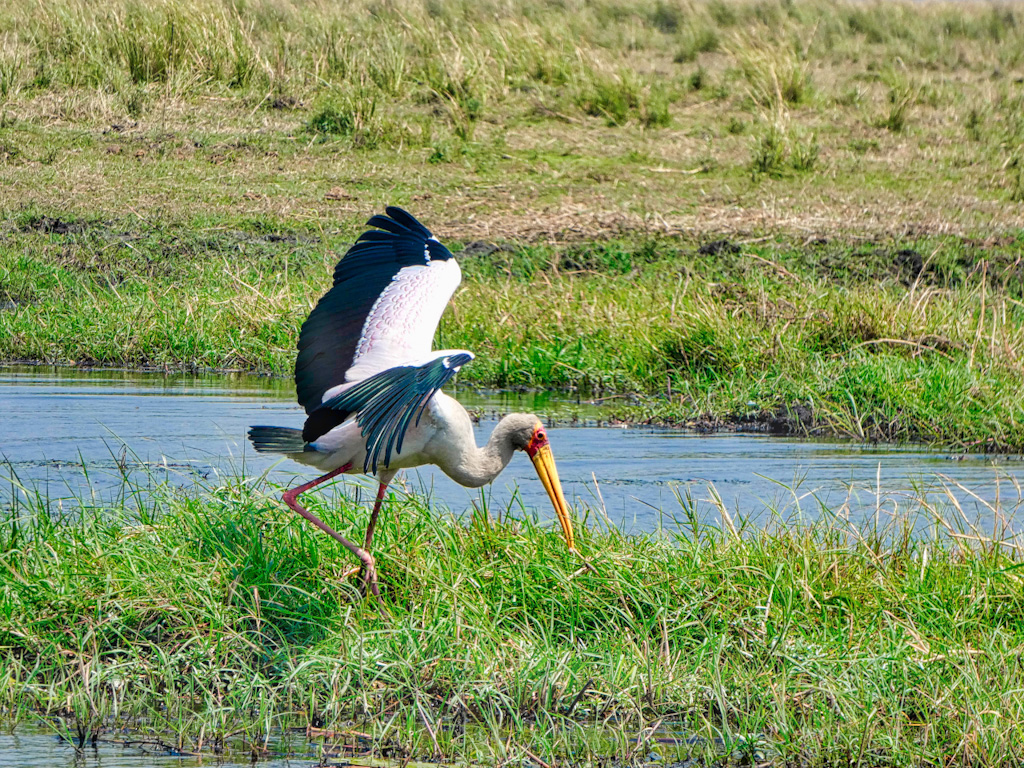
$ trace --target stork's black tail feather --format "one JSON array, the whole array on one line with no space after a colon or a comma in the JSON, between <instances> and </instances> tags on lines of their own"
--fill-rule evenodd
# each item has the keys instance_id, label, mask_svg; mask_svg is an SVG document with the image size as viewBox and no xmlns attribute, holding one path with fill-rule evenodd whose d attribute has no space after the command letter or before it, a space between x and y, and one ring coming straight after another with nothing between
<instances>
[{"instance_id":1,"label":"stork's black tail feather","mask_svg":"<svg viewBox=\"0 0 1024 768\"><path fill-rule=\"evenodd\" d=\"M248 436L257 452L279 453L284 454L301 453L308 449L308 444L303 440L302 430L293 428L268 426L254 426L249 429Z\"/></svg>"}]
</instances>

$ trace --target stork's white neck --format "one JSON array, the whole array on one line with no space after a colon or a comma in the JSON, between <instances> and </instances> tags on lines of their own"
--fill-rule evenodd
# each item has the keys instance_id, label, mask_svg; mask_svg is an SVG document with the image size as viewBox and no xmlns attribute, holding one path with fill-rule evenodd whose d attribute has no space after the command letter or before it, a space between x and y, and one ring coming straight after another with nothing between
<instances>
[{"instance_id":1,"label":"stork's white neck","mask_svg":"<svg viewBox=\"0 0 1024 768\"><path fill-rule=\"evenodd\" d=\"M536 423L536 417L523 414L511 414L505 417L497 424L485 446L477 447L474 439L471 420L461 406L451 400L461 417L451 418L455 415L449 411L447 439L442 440L435 461L447 475L460 484L467 487L479 487L491 482L509 463L516 449L513 436Z\"/></svg>"},{"instance_id":2,"label":"stork's white neck","mask_svg":"<svg viewBox=\"0 0 1024 768\"><path fill-rule=\"evenodd\" d=\"M496 426L487 443L481 447L474 445L464 447L457 463L449 467L441 466L453 480L466 487L479 487L491 482L501 473L511 460L515 450L510 439L511 432L507 417Z\"/></svg>"}]
</instances>

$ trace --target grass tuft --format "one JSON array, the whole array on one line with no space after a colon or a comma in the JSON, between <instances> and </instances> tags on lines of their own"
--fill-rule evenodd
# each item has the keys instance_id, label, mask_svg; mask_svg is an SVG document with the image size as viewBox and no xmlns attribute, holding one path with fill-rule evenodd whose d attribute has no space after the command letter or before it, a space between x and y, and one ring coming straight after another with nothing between
<instances>
[{"instance_id":1,"label":"grass tuft","mask_svg":"<svg viewBox=\"0 0 1024 768\"><path fill-rule=\"evenodd\" d=\"M1018 158L1008 165L1008 171L1010 183L1009 197L1012 202L1019 203L1024 202L1024 161Z\"/></svg>"},{"instance_id":2,"label":"grass tuft","mask_svg":"<svg viewBox=\"0 0 1024 768\"><path fill-rule=\"evenodd\" d=\"M22 62L16 54L10 54L4 51L0 58L0 99L6 100L16 96L20 87L22 67Z\"/></svg>"},{"instance_id":3,"label":"grass tuft","mask_svg":"<svg viewBox=\"0 0 1024 768\"><path fill-rule=\"evenodd\" d=\"M775 111L802 104L810 98L811 88L811 78L806 61L788 45L782 44L771 47L756 44L752 41L744 40L737 43L734 52L748 86L751 98L759 106Z\"/></svg>"},{"instance_id":4,"label":"grass tuft","mask_svg":"<svg viewBox=\"0 0 1024 768\"><path fill-rule=\"evenodd\" d=\"M766 127L762 133L753 139L750 168L754 179L761 175L777 178L783 175L787 158L789 153L785 134L783 130L778 124L773 122Z\"/></svg>"},{"instance_id":5,"label":"grass tuft","mask_svg":"<svg viewBox=\"0 0 1024 768\"><path fill-rule=\"evenodd\" d=\"M719 50L720 44L719 32L713 27L702 23L698 23L688 27L682 34L682 44L673 58L676 63L684 63L697 60L701 53L712 53Z\"/></svg>"},{"instance_id":6,"label":"grass tuft","mask_svg":"<svg viewBox=\"0 0 1024 768\"><path fill-rule=\"evenodd\" d=\"M306 130L311 133L333 136L338 136L350 139L353 147L361 149L374 149L395 139L397 128L389 123L379 111L379 101L376 93L362 89L355 89L325 100L316 108L306 124Z\"/></svg>"},{"instance_id":7,"label":"grass tuft","mask_svg":"<svg viewBox=\"0 0 1024 768\"><path fill-rule=\"evenodd\" d=\"M820 147L816 133L809 136L797 136L791 137L791 164L794 170L804 173L812 171L817 166L820 155Z\"/></svg>"},{"instance_id":8,"label":"grass tuft","mask_svg":"<svg viewBox=\"0 0 1024 768\"><path fill-rule=\"evenodd\" d=\"M906 127L914 103L918 97L918 89L904 81L898 80L890 88L887 99L888 105L888 111L878 120L878 125L894 133L902 133Z\"/></svg>"},{"instance_id":9,"label":"grass tuft","mask_svg":"<svg viewBox=\"0 0 1024 768\"><path fill-rule=\"evenodd\" d=\"M622 71L616 76L595 80L577 99L580 108L589 115L604 117L609 126L621 126L633 117L644 126L651 128L664 127L670 124L669 97L666 91L655 83L645 84L633 73Z\"/></svg>"}]
</instances>

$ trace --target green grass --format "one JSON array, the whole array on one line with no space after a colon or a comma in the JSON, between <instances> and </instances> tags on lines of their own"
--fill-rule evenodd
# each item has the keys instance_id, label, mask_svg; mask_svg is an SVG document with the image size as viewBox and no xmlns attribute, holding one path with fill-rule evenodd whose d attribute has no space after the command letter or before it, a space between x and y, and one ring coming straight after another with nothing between
<instances>
[{"instance_id":1,"label":"green grass","mask_svg":"<svg viewBox=\"0 0 1024 768\"><path fill-rule=\"evenodd\" d=\"M475 217L482 230L517 236L601 235L664 220L673 227L890 234L912 229L968 234L1020 225L1018 156L1024 133L1018 80L1024 75L1024 21L1017 9L970 3L697 2L630 0L569 6L525 0L503 4L348 1L330 3L255 0L242 11L222 0L177 0L154 7L121 0L107 6L60 0L41 9L27 0L13 0L0 11L0 72L0 171L8 207L39 203L50 209L118 217L132 209L145 218L201 214L326 218L377 207L397 195L422 196L421 208L452 223ZM749 174L751 141L733 125L776 125L794 146L788 172ZM765 199L783 213L766 221ZM849 147L878 146L868 159ZM565 166L570 155L579 159L580 174Z\"/></svg>"},{"instance_id":2,"label":"green grass","mask_svg":"<svg viewBox=\"0 0 1024 768\"><path fill-rule=\"evenodd\" d=\"M59 515L44 499L11 487L0 523L0 704L14 720L42 719L73 741L125 728L183 750L261 750L285 728L286 748L302 750L306 726L338 733L326 743L353 743L369 755L495 764L537 757L549 764L643 763L654 750L666 761L693 755L714 760L722 748L737 762L771 760L774 764L1003 765L1020 760L1024 699L1018 655L1024 636L1024 593L1018 575L1020 545L1001 520L1013 507L985 509L977 527L956 511L970 500L956 489L914 497L882 495L880 517L853 525L822 507L816 523L785 522L782 510L764 527L749 526L712 505L683 499L660 533L626 536L602 523L598 511L579 521L581 550L597 572L582 571L554 531L531 520L453 519L418 497L392 497L375 541L385 607L361 599L345 573L352 563L345 552L289 512L257 483L240 481L188 493L166 487L127 490L124 504L91 505ZM311 507L346 536L362 530L368 511L337 494L311 495ZM658 723L695 741L674 745L653 741ZM711 514L724 520L721 528L702 522Z\"/></svg>"},{"instance_id":3,"label":"green grass","mask_svg":"<svg viewBox=\"0 0 1024 768\"><path fill-rule=\"evenodd\" d=\"M578 3L332 2L177 0L162 4L11 1L0 16L0 360L290 373L298 327L364 220L390 203L406 206L456 250L477 240L502 246L488 255L463 256L464 285L441 325L438 342L478 352L462 383L640 395L618 417L711 427L726 424L1002 450L1024 450L1023 344L1024 16L1013 6L968 3L680 2L665 0ZM419 498L393 501L377 540L387 613L357 598L343 553L287 513L260 485L241 482L196 493L132 491L120 502L68 517L48 499L13 490L0 519L0 705L13 720L38 718L74 740L123 725L185 750L261 750L279 729L326 728L378 758L435 757L450 762L640 763L651 753L748 764L997 765L1020 763L1022 735L1020 542L1004 536L1001 510L987 510L981 534L956 511L957 498L892 499L888 524L851 526L825 508L816 524L706 527L685 499L665 535L623 536L591 517L581 545L599 572L581 572L550 530L531 521L451 520ZM367 511L335 496L314 496L314 506L343 533L362 528ZM702 740L678 747L653 742L658 722Z\"/></svg>"}]
</instances>

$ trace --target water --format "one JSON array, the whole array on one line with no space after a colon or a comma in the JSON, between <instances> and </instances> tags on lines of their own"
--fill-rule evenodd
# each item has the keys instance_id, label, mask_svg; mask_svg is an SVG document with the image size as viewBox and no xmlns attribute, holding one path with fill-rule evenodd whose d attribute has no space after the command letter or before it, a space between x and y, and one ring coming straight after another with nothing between
<instances>
[{"instance_id":1,"label":"water","mask_svg":"<svg viewBox=\"0 0 1024 768\"><path fill-rule=\"evenodd\" d=\"M368 744L358 744L359 740L331 735L305 734L302 730L272 731L265 748L255 760L245 753L244 744L238 743L226 755L214 753L208 748L201 754L178 751L168 744L173 738L162 740L151 735L112 728L104 728L95 744L88 743L77 753L73 745L77 741L74 733L63 730L57 721L39 717L36 723L21 722L0 733L0 768L153 768L161 765L170 768L199 768L213 764L219 768L292 768L318 766L363 766L367 768L390 768L400 761L373 757ZM653 744L645 764L662 768L683 768L705 764L702 759L687 759L689 755L702 753L708 746L723 755L725 746L721 739L708 740L688 732L682 723L661 724L651 735ZM621 740L612 732L614 725L604 728L578 724L574 729L587 731L592 746L611 755ZM430 759L408 761L408 768L435 768L440 764ZM492 737L490 733L470 723L466 734L477 732L482 746ZM767 758L772 752L759 748L755 754ZM756 745L763 743L763 736L757 735L750 740ZM70 736L67 740L58 735L58 730ZM354 741L357 749L345 748Z\"/></svg>"},{"instance_id":2,"label":"water","mask_svg":"<svg viewBox=\"0 0 1024 768\"><path fill-rule=\"evenodd\" d=\"M824 506L857 522L885 514L925 490L940 503L946 498L942 487L951 488L970 516L986 516L986 504L999 499L1011 516L1020 500L1014 484L1024 480L1024 463L1011 457L959 456L915 446L880 446L835 442L813 442L751 434L698 435L675 430L600 426L601 407L545 395L480 395L462 390L456 395L469 409L482 414L476 437L483 444L501 413L526 409L554 422L549 433L565 492L571 502L593 508L592 524L611 523L632 531L652 530L682 515L679 496L691 495L704 519L722 521L715 492L733 519L765 520L772 510L785 519L814 519ZM4 367L0 369L0 452L8 464L0 469L0 478L14 475L21 486L45 495L56 504L91 495L105 501L124 491L123 473L140 483L165 481L186 487L199 483L216 484L221 477L254 477L266 472L272 481L284 484L313 478L313 471L276 457L253 453L244 434L253 423L301 427L303 417L290 382L249 376L171 375L104 370L88 371L42 367ZM429 490L436 502L458 513L485 504L494 512L533 513L550 520L550 503L527 457L518 454L503 474L485 491L464 489L431 467L405 472L396 489ZM0 502L22 489L0 479ZM373 491L372 480L346 480L362 484L364 498Z\"/></svg>"},{"instance_id":3,"label":"water","mask_svg":"<svg viewBox=\"0 0 1024 768\"><path fill-rule=\"evenodd\" d=\"M57 725L51 728L22 723L6 733L0 733L0 768L58 768L64 766L71 768L151 768L156 765L177 768L198 768L215 764L219 768L250 768L255 762L242 753L225 759L209 752L199 755L178 752L155 738L137 733L121 733L115 730L105 731L95 745L87 744L78 754L72 745L57 734ZM280 751L280 755L261 758L257 764L262 768L307 768L318 763L319 749L301 737L289 740L290 748L302 741L307 748L304 752L295 753L292 749ZM278 751L271 744L271 755Z\"/></svg>"}]
</instances>

